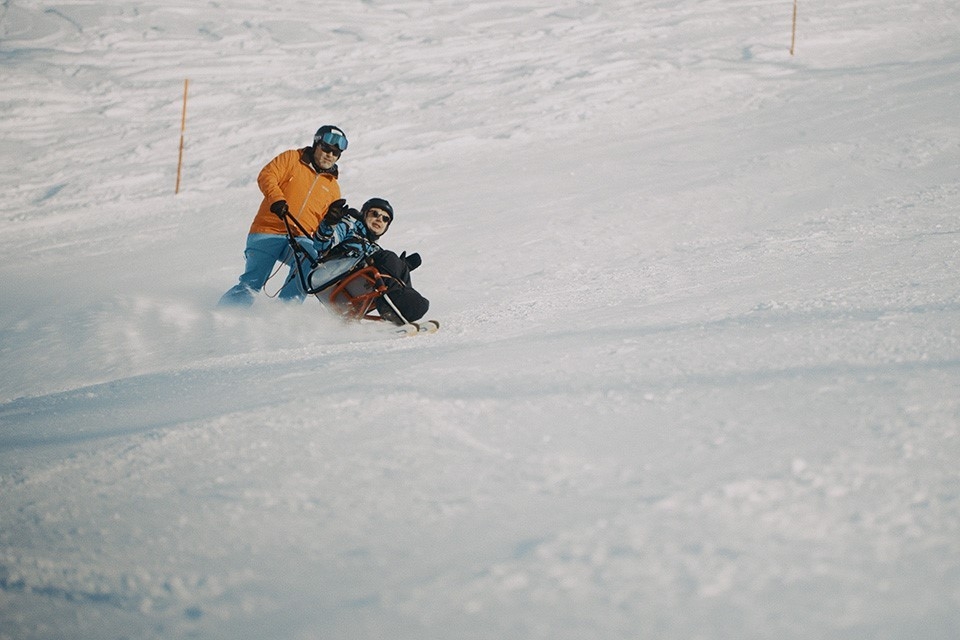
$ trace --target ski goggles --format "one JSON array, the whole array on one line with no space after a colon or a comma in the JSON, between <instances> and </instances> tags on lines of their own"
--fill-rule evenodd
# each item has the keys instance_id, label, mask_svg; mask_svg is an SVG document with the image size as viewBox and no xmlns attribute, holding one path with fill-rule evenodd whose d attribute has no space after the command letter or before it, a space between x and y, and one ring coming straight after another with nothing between
<instances>
[{"instance_id":1,"label":"ski goggles","mask_svg":"<svg viewBox=\"0 0 960 640\"><path fill-rule=\"evenodd\" d=\"M347 149L348 143L347 139L342 133L333 131L326 131L315 139L315 145L320 144L339 151L341 153Z\"/></svg>"}]
</instances>

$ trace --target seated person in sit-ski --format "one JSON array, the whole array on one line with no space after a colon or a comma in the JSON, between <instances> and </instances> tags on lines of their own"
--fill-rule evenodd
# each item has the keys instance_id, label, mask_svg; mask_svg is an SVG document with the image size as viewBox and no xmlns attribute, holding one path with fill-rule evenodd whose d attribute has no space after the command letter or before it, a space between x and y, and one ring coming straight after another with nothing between
<instances>
[{"instance_id":1,"label":"seated person in sit-ski","mask_svg":"<svg viewBox=\"0 0 960 640\"><path fill-rule=\"evenodd\" d=\"M381 273L393 277L385 279L388 288L387 294L402 317L382 298L377 301L377 310L381 317L398 324L419 320L428 311L429 301L412 288L410 272L420 266L421 259L418 253L400 255L380 247L376 242L388 229L394 217L393 208L387 200L380 198L371 198L363 204L359 212L347 206L345 200L337 200L330 205L314 236L314 248L321 257L335 247L343 246L357 249L367 255L372 263Z\"/></svg>"}]
</instances>

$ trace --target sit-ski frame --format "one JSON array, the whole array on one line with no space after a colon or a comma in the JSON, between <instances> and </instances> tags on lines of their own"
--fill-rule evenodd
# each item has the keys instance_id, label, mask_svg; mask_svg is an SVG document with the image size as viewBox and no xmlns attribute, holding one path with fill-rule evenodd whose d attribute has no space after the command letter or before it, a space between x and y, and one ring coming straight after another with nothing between
<instances>
[{"instance_id":1,"label":"sit-ski frame","mask_svg":"<svg viewBox=\"0 0 960 640\"><path fill-rule=\"evenodd\" d=\"M350 319L361 320L386 321L386 318L374 313L376 309L376 301L380 298L385 299L393 311L405 324L409 323L387 294L388 288L384 281L393 277L380 272L375 266L369 265L347 274L330 290L328 298L331 306L346 310L341 314ZM321 262L320 258L315 259L298 244L288 220L291 220L306 237L310 236L296 218L289 214L282 218L286 227L288 240L294 253L297 274L303 289L308 295L318 296L324 289L311 289L304 274L301 257L310 264L310 270L314 269ZM363 293L353 293L347 288L356 283L361 285ZM337 301L338 296L342 296L345 300Z\"/></svg>"}]
</instances>

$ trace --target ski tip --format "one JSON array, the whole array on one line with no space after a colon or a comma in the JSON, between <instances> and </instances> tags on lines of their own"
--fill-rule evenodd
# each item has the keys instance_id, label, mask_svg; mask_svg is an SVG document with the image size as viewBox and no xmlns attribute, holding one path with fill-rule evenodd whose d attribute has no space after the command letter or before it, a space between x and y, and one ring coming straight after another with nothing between
<instances>
[{"instance_id":1,"label":"ski tip","mask_svg":"<svg viewBox=\"0 0 960 640\"><path fill-rule=\"evenodd\" d=\"M434 333L439 329L440 325L438 321L434 320L428 320L419 323L419 332L424 333Z\"/></svg>"},{"instance_id":2,"label":"ski tip","mask_svg":"<svg viewBox=\"0 0 960 640\"><path fill-rule=\"evenodd\" d=\"M394 331L397 335L404 336L410 336L427 333L435 333L439 328L439 322L435 320L422 321L422 322L399 325L394 327Z\"/></svg>"},{"instance_id":3,"label":"ski tip","mask_svg":"<svg viewBox=\"0 0 960 640\"><path fill-rule=\"evenodd\" d=\"M408 336L417 334L420 330L417 324L410 323L397 326L395 331L399 335L404 335Z\"/></svg>"}]
</instances>

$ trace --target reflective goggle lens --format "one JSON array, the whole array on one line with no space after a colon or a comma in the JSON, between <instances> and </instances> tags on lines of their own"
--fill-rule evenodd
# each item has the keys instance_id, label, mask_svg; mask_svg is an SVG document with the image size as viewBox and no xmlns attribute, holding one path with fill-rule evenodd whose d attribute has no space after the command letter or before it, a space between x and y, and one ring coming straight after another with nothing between
<instances>
[{"instance_id":1,"label":"reflective goggle lens","mask_svg":"<svg viewBox=\"0 0 960 640\"><path fill-rule=\"evenodd\" d=\"M346 150L348 145L346 137L339 133L330 131L321 135L319 142L332 147L338 148L341 152Z\"/></svg>"}]
</instances>

